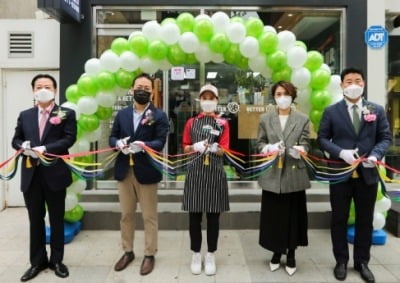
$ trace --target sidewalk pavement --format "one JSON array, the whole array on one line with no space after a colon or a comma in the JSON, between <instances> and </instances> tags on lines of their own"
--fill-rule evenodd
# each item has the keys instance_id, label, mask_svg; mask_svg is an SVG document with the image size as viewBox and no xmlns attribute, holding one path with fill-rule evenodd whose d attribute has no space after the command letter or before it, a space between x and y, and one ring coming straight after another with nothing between
<instances>
[{"instance_id":1,"label":"sidewalk pavement","mask_svg":"<svg viewBox=\"0 0 400 283\"><path fill-rule=\"evenodd\" d=\"M112 268L122 254L119 231L98 231L82 230L73 241L65 246L65 254L64 263L69 267L70 275L66 280L56 277L52 271L48 269L42 272L30 282L83 282L87 283L114 282L120 283L127 282L195 282L244 282L337 282L333 275L334 260L331 250L331 244L329 230L309 230L309 246L299 248L296 253L297 271L291 278L282 267L274 272L269 272L268 263L271 253L258 246L258 230L222 230L220 234L218 251L216 252L217 272L216 276L192 275L189 267L191 256L189 248L189 236L187 231L159 231L159 250L156 256L156 263L154 271L146 276L140 276L139 271L143 255L143 231L137 231L135 245L135 260L124 271L116 272ZM21 276L29 266L29 259L28 216L25 208L8 208L0 213L0 282L5 283L19 282ZM377 282L400 282L400 239L387 232L388 239L384 246L372 246L370 266L375 275ZM363 282L358 274L352 267L352 262L350 262L346 282ZM205 234L203 234L203 255L205 248Z\"/></svg>"}]
</instances>

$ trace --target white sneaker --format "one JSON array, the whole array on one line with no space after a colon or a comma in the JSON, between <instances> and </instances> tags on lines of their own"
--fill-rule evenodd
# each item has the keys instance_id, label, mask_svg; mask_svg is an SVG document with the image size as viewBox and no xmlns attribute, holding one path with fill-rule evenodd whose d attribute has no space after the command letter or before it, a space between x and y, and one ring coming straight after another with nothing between
<instances>
[{"instance_id":1,"label":"white sneaker","mask_svg":"<svg viewBox=\"0 0 400 283\"><path fill-rule=\"evenodd\" d=\"M216 270L215 257L214 253L210 253L208 252L205 257L205 274L208 275L214 275L216 274Z\"/></svg>"},{"instance_id":2,"label":"white sneaker","mask_svg":"<svg viewBox=\"0 0 400 283\"><path fill-rule=\"evenodd\" d=\"M202 265L202 258L200 253L193 253L192 257L191 266L190 266L192 274L197 275L201 273Z\"/></svg>"}]
</instances>

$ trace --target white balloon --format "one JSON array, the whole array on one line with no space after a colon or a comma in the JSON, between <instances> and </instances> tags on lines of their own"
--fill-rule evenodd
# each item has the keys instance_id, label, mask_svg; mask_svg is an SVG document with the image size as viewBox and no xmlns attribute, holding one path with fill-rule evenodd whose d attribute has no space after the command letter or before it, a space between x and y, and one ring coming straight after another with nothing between
<instances>
[{"instance_id":1,"label":"white balloon","mask_svg":"<svg viewBox=\"0 0 400 283\"><path fill-rule=\"evenodd\" d=\"M286 52L295 45L296 39L296 38L293 32L285 30L286 31L282 31L277 34L278 40L278 49L279 49Z\"/></svg>"},{"instance_id":2,"label":"white balloon","mask_svg":"<svg viewBox=\"0 0 400 283\"><path fill-rule=\"evenodd\" d=\"M265 26L264 27L264 32L271 32L275 34L278 32L276 30L273 26L267 25Z\"/></svg>"},{"instance_id":3,"label":"white balloon","mask_svg":"<svg viewBox=\"0 0 400 283\"><path fill-rule=\"evenodd\" d=\"M100 61L98 58L92 58L88 60L87 60L84 66L85 73L89 75L93 75L93 76L98 74L101 70L101 66Z\"/></svg>"},{"instance_id":4,"label":"white balloon","mask_svg":"<svg viewBox=\"0 0 400 283\"><path fill-rule=\"evenodd\" d=\"M342 91L341 84L341 77L338 75L332 75L330 81L329 86L328 84L327 90L332 93L339 91L343 92Z\"/></svg>"},{"instance_id":5,"label":"white balloon","mask_svg":"<svg viewBox=\"0 0 400 283\"><path fill-rule=\"evenodd\" d=\"M207 43L201 43L199 46L199 47L195 53L195 56L198 61L201 62L205 63L211 61L212 57L212 52L209 47Z\"/></svg>"},{"instance_id":6,"label":"white balloon","mask_svg":"<svg viewBox=\"0 0 400 283\"><path fill-rule=\"evenodd\" d=\"M211 61L215 63L220 63L224 62L224 58L223 55L218 53L212 52L211 57Z\"/></svg>"},{"instance_id":7,"label":"white balloon","mask_svg":"<svg viewBox=\"0 0 400 283\"><path fill-rule=\"evenodd\" d=\"M140 62L140 60L137 56L137 55L129 51L124 51L120 56L120 60L121 68L126 70L127 71L132 71L136 70L139 66Z\"/></svg>"},{"instance_id":8,"label":"white balloon","mask_svg":"<svg viewBox=\"0 0 400 283\"><path fill-rule=\"evenodd\" d=\"M187 53L192 53L196 52L199 47L199 41L196 35L192 32L184 32L180 37L178 43L182 50L186 52Z\"/></svg>"},{"instance_id":9,"label":"white balloon","mask_svg":"<svg viewBox=\"0 0 400 283\"><path fill-rule=\"evenodd\" d=\"M264 69L266 66L266 57L264 54L260 53L254 57L250 58L248 62L249 66L254 72L258 72L262 73Z\"/></svg>"},{"instance_id":10,"label":"white balloon","mask_svg":"<svg viewBox=\"0 0 400 283\"><path fill-rule=\"evenodd\" d=\"M45 219L44 217L45 222L45 226L50 227L49 214L47 210L46 209Z\"/></svg>"},{"instance_id":11,"label":"white balloon","mask_svg":"<svg viewBox=\"0 0 400 283\"><path fill-rule=\"evenodd\" d=\"M128 39L129 40L130 40L136 36L141 35L143 35L143 32L141 31L133 31L130 35Z\"/></svg>"},{"instance_id":12,"label":"white balloon","mask_svg":"<svg viewBox=\"0 0 400 283\"><path fill-rule=\"evenodd\" d=\"M120 67L120 61L119 56L110 50L108 50L104 52L103 53L100 57L100 62L102 69L107 70L111 72L116 72Z\"/></svg>"},{"instance_id":13,"label":"white balloon","mask_svg":"<svg viewBox=\"0 0 400 283\"><path fill-rule=\"evenodd\" d=\"M80 114L80 112L77 105L71 102L67 101L65 102L60 106L74 110L76 118L77 119L79 118Z\"/></svg>"},{"instance_id":14,"label":"white balloon","mask_svg":"<svg viewBox=\"0 0 400 283\"><path fill-rule=\"evenodd\" d=\"M114 91L114 93L118 96L123 96L128 94L129 90L130 89L126 89L116 86L118 87L115 87L113 91Z\"/></svg>"},{"instance_id":15,"label":"white balloon","mask_svg":"<svg viewBox=\"0 0 400 283\"><path fill-rule=\"evenodd\" d=\"M324 70L328 72L329 72L330 76L331 74L331 69L328 65L324 63L324 64L321 65L320 69Z\"/></svg>"},{"instance_id":16,"label":"white balloon","mask_svg":"<svg viewBox=\"0 0 400 283\"><path fill-rule=\"evenodd\" d=\"M65 211L69 211L73 209L78 203L78 199L76 194L74 193L67 193L65 199Z\"/></svg>"},{"instance_id":17,"label":"white balloon","mask_svg":"<svg viewBox=\"0 0 400 283\"><path fill-rule=\"evenodd\" d=\"M147 57L145 57L141 59L140 66L141 70L146 73L150 74L154 74L158 69L158 64L154 61L151 59Z\"/></svg>"},{"instance_id":18,"label":"white balloon","mask_svg":"<svg viewBox=\"0 0 400 283\"><path fill-rule=\"evenodd\" d=\"M82 96L78 101L77 105L80 112L81 113L86 114L88 115L93 114L97 111L98 105L98 104L95 98L90 96Z\"/></svg>"},{"instance_id":19,"label":"white balloon","mask_svg":"<svg viewBox=\"0 0 400 283\"><path fill-rule=\"evenodd\" d=\"M152 41L160 39L160 29L161 29L160 25L157 21L153 20L154 21L149 21L144 24L142 28L143 35L150 41Z\"/></svg>"},{"instance_id":20,"label":"white balloon","mask_svg":"<svg viewBox=\"0 0 400 283\"><path fill-rule=\"evenodd\" d=\"M67 189L67 193L78 194L82 193L86 188L86 181L82 180L75 180Z\"/></svg>"},{"instance_id":21,"label":"white balloon","mask_svg":"<svg viewBox=\"0 0 400 283\"><path fill-rule=\"evenodd\" d=\"M101 127L98 127L97 129L93 131L87 132L82 137L90 142L95 142L99 140L100 140L102 131L101 132Z\"/></svg>"},{"instance_id":22,"label":"white balloon","mask_svg":"<svg viewBox=\"0 0 400 283\"><path fill-rule=\"evenodd\" d=\"M385 218L383 214L381 213L374 213L373 224L373 228L374 230L378 230L382 229L385 225Z\"/></svg>"},{"instance_id":23,"label":"white balloon","mask_svg":"<svg viewBox=\"0 0 400 283\"><path fill-rule=\"evenodd\" d=\"M311 79L311 75L310 71L306 68L302 67L303 68L295 69L293 70L291 76L291 82L298 88L305 88L309 83Z\"/></svg>"},{"instance_id":24,"label":"white balloon","mask_svg":"<svg viewBox=\"0 0 400 283\"><path fill-rule=\"evenodd\" d=\"M391 199L389 198L383 197L383 198L377 201L376 200L375 207L375 212L384 212L390 209L391 207Z\"/></svg>"},{"instance_id":25,"label":"white balloon","mask_svg":"<svg viewBox=\"0 0 400 283\"><path fill-rule=\"evenodd\" d=\"M210 20L211 20L210 16L209 16L206 14L200 14L195 17L195 22L196 22L203 19Z\"/></svg>"},{"instance_id":26,"label":"white balloon","mask_svg":"<svg viewBox=\"0 0 400 283\"><path fill-rule=\"evenodd\" d=\"M104 107L111 107L115 104L116 100L116 96L112 93L108 92L99 92L96 96L95 98L98 104Z\"/></svg>"},{"instance_id":27,"label":"white balloon","mask_svg":"<svg viewBox=\"0 0 400 283\"><path fill-rule=\"evenodd\" d=\"M287 64L292 68L298 68L302 66L303 66L307 59L307 51L303 49L304 48L297 46L293 46L295 47L290 48L287 53Z\"/></svg>"},{"instance_id":28,"label":"white balloon","mask_svg":"<svg viewBox=\"0 0 400 283\"><path fill-rule=\"evenodd\" d=\"M158 66L160 70L165 71L170 70L173 65L166 59L165 59L158 61Z\"/></svg>"},{"instance_id":29,"label":"white balloon","mask_svg":"<svg viewBox=\"0 0 400 283\"><path fill-rule=\"evenodd\" d=\"M239 49L241 53L244 57L251 58L257 56L259 52L259 44L257 39L251 36L247 36L239 45Z\"/></svg>"},{"instance_id":30,"label":"white balloon","mask_svg":"<svg viewBox=\"0 0 400 283\"><path fill-rule=\"evenodd\" d=\"M265 66L261 72L262 76L265 78L271 78L272 74L272 70L267 66Z\"/></svg>"},{"instance_id":31,"label":"white balloon","mask_svg":"<svg viewBox=\"0 0 400 283\"><path fill-rule=\"evenodd\" d=\"M228 15L226 13L219 11L215 13L211 16L212 23L213 21L214 30L216 33L219 32L225 32L226 29L229 24L230 20Z\"/></svg>"},{"instance_id":32,"label":"white balloon","mask_svg":"<svg viewBox=\"0 0 400 283\"><path fill-rule=\"evenodd\" d=\"M180 37L180 30L178 26L174 23L167 23L163 25L162 25L160 29L160 37L167 45L171 45L177 43Z\"/></svg>"},{"instance_id":33,"label":"white balloon","mask_svg":"<svg viewBox=\"0 0 400 283\"><path fill-rule=\"evenodd\" d=\"M226 34L229 40L233 43L239 43L245 39L246 35L246 29L242 23L236 22L232 22L234 23L229 23L229 24L226 29Z\"/></svg>"}]
</instances>

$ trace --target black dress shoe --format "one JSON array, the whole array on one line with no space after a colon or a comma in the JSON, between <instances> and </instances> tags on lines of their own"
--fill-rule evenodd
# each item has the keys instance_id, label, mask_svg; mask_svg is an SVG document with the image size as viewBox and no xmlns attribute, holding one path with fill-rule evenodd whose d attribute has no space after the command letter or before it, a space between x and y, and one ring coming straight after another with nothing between
<instances>
[{"instance_id":1,"label":"black dress shoe","mask_svg":"<svg viewBox=\"0 0 400 283\"><path fill-rule=\"evenodd\" d=\"M346 279L347 273L347 268L346 264L342 263L337 263L334 269L334 275L336 279L342 281Z\"/></svg>"},{"instance_id":2,"label":"black dress shoe","mask_svg":"<svg viewBox=\"0 0 400 283\"><path fill-rule=\"evenodd\" d=\"M23 275L20 280L23 282L28 281L32 279L37 276L40 272L44 270L48 267L48 263L46 261L46 263L36 266L31 266Z\"/></svg>"},{"instance_id":3,"label":"black dress shoe","mask_svg":"<svg viewBox=\"0 0 400 283\"><path fill-rule=\"evenodd\" d=\"M367 264L363 263L358 263L354 265L355 270L357 270L360 274L362 279L366 282L370 283L374 283L375 281L374 275L373 274L370 269L369 269Z\"/></svg>"},{"instance_id":4,"label":"black dress shoe","mask_svg":"<svg viewBox=\"0 0 400 283\"><path fill-rule=\"evenodd\" d=\"M50 269L54 270L56 276L63 278L65 278L69 276L69 272L67 266L62 263L50 263L49 266Z\"/></svg>"}]
</instances>

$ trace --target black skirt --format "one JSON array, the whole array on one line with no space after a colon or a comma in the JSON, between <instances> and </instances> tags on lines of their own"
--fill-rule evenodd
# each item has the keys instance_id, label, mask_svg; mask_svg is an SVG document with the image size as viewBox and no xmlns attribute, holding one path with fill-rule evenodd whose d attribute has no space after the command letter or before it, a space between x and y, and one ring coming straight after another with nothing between
<instances>
[{"instance_id":1,"label":"black skirt","mask_svg":"<svg viewBox=\"0 0 400 283\"><path fill-rule=\"evenodd\" d=\"M276 253L286 254L289 249L295 249L299 246L308 246L308 239L307 235L308 223L305 191L296 192L285 194L278 194L263 190L262 195L260 223L260 227L259 244L266 249Z\"/></svg>"}]
</instances>

